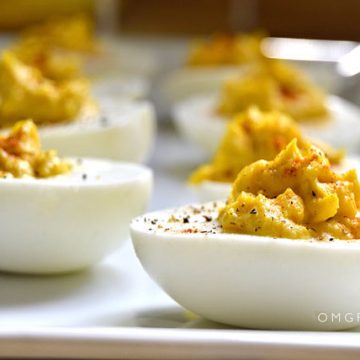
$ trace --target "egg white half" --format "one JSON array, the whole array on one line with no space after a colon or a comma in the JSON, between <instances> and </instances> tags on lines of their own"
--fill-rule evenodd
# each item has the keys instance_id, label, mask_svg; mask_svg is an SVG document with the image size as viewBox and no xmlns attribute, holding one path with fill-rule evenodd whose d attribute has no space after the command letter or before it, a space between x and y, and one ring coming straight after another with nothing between
<instances>
[{"instance_id":1,"label":"egg white half","mask_svg":"<svg viewBox=\"0 0 360 360\"><path fill-rule=\"evenodd\" d=\"M145 209L149 200L152 186L152 172L144 166L103 160L73 159L74 169L71 173L44 179L25 178L21 179L0 179L0 220L1 232L0 271L43 274L61 273L85 268L92 265L117 248L128 236L128 225L131 218L142 213Z\"/></svg>"},{"instance_id":2,"label":"egg white half","mask_svg":"<svg viewBox=\"0 0 360 360\"><path fill-rule=\"evenodd\" d=\"M150 88L150 84L148 80L144 77L137 75L128 74L124 73L119 73L101 77L94 80L91 87L93 96L96 98L100 97L109 96L117 98L121 100L121 98L138 99L142 99L146 98L149 94Z\"/></svg>"},{"instance_id":3,"label":"egg white half","mask_svg":"<svg viewBox=\"0 0 360 360\"><path fill-rule=\"evenodd\" d=\"M158 69L158 60L154 51L148 46L140 41L120 39L108 36L100 37L100 42L103 50L98 54L90 55L85 56L85 61L84 65L85 69L85 74L95 79L110 75L115 75L121 73L148 76L154 76Z\"/></svg>"},{"instance_id":4,"label":"egg white half","mask_svg":"<svg viewBox=\"0 0 360 360\"><path fill-rule=\"evenodd\" d=\"M136 162L142 162L147 158L152 148L155 135L156 121L154 108L150 103L143 101L134 101L109 98L100 100L100 107L99 114L93 114L73 122L39 127L40 137L44 148L56 148L61 156L74 156L106 158L116 160Z\"/></svg>"},{"instance_id":5,"label":"egg white half","mask_svg":"<svg viewBox=\"0 0 360 360\"><path fill-rule=\"evenodd\" d=\"M172 116L176 126L181 136L205 149L209 154L213 154L225 132L228 120L216 113L217 96L213 94L202 94L204 95L193 96L177 104L173 107ZM360 109L349 102L336 96L329 96L327 101L330 112L330 120L322 123L308 122L299 123L305 134L313 138L317 138L326 142L337 148L343 148L351 152L357 152L360 148Z\"/></svg>"},{"instance_id":6,"label":"egg white half","mask_svg":"<svg viewBox=\"0 0 360 360\"><path fill-rule=\"evenodd\" d=\"M358 284L358 275L360 271L360 241L335 240L331 242L325 242L314 240L296 240L236 234L224 234L216 221L217 211L224 203L219 202L190 206L147 214L134 220L131 225L131 234L135 250L144 268L155 281L176 301L189 310L211 320L239 327L266 329L307 330L339 330L353 327L359 324L356 314L360 313L360 288ZM347 314L353 314L353 321L349 321ZM331 321L331 314L335 314L335 320Z\"/></svg>"}]
</instances>

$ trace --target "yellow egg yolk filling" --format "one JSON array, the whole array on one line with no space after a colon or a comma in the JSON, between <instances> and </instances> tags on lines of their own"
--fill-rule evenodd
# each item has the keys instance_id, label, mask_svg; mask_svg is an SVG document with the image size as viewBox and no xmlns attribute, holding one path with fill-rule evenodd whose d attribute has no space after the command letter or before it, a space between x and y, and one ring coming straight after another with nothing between
<instances>
[{"instance_id":1,"label":"yellow egg yolk filling","mask_svg":"<svg viewBox=\"0 0 360 360\"><path fill-rule=\"evenodd\" d=\"M22 62L29 66L37 68L47 78L54 80L61 80L72 79L81 76L84 56L92 55L100 52L100 47L95 34L93 21L89 17L82 15L73 15L75 16L59 17L50 19L40 24L30 27L23 32L18 40L11 49Z\"/></svg>"},{"instance_id":2,"label":"yellow egg yolk filling","mask_svg":"<svg viewBox=\"0 0 360 360\"><path fill-rule=\"evenodd\" d=\"M18 58L21 61L25 64L40 70L45 77L56 81L76 78L82 75L82 59L77 53L45 43L34 37L26 38L16 43L11 49Z\"/></svg>"},{"instance_id":3,"label":"yellow egg yolk filling","mask_svg":"<svg viewBox=\"0 0 360 360\"><path fill-rule=\"evenodd\" d=\"M190 66L205 66L228 65L236 65L255 61L263 57L261 49L261 42L263 38L263 35L259 33L253 34L245 34L229 35L219 34L212 36L208 41L196 41L193 45L188 58L187 63Z\"/></svg>"},{"instance_id":4,"label":"yellow egg yolk filling","mask_svg":"<svg viewBox=\"0 0 360 360\"><path fill-rule=\"evenodd\" d=\"M99 44L96 38L94 22L86 15L81 14L72 16L56 17L52 18L44 22L28 28L22 33L22 39L32 39L45 44L49 44L60 48L82 52L95 53L99 51Z\"/></svg>"},{"instance_id":5,"label":"yellow egg yolk filling","mask_svg":"<svg viewBox=\"0 0 360 360\"><path fill-rule=\"evenodd\" d=\"M217 107L217 111L224 116L231 116L237 113L245 110L248 106L255 105L264 111L278 110L288 114L298 121L315 120L324 120L328 114L324 93L318 88L303 74L296 68L284 62L273 60L263 60L255 65L249 70L245 74L241 74L237 77L226 80L223 87Z\"/></svg>"},{"instance_id":6,"label":"yellow egg yolk filling","mask_svg":"<svg viewBox=\"0 0 360 360\"><path fill-rule=\"evenodd\" d=\"M218 220L225 232L251 234L256 235L297 239L317 238L322 240L343 239L360 239L360 219L357 215L360 204L360 187L355 169L342 174L334 173L326 156L320 149L312 145L300 149L295 138L272 161L260 160L249 165L240 172L233 185L232 191L225 207L220 210Z\"/></svg>"},{"instance_id":7,"label":"yellow egg yolk filling","mask_svg":"<svg viewBox=\"0 0 360 360\"><path fill-rule=\"evenodd\" d=\"M6 126L24 118L32 118L37 123L52 123L73 120L91 101L89 94L89 84L87 80L83 79L76 79L56 82L47 78L36 68L23 64L12 52L5 52L0 60L0 126Z\"/></svg>"},{"instance_id":8,"label":"yellow egg yolk filling","mask_svg":"<svg viewBox=\"0 0 360 360\"><path fill-rule=\"evenodd\" d=\"M38 132L35 124L29 120L16 123L9 134L4 135L0 134L0 177L5 178L22 178L26 177L45 178L62 174L67 173L72 169L72 165L68 161L60 159L54 150L42 151Z\"/></svg>"},{"instance_id":9,"label":"yellow egg yolk filling","mask_svg":"<svg viewBox=\"0 0 360 360\"><path fill-rule=\"evenodd\" d=\"M237 115L228 123L226 132L211 162L208 164L200 166L190 177L190 183L194 184L198 184L204 181L233 182L240 171L246 166L260 159L271 160L295 137L298 141L298 147L303 148L308 147L308 140L304 138L296 122L286 115L277 111L263 112L255 107L251 107L246 111ZM337 164L343 159L343 152L334 150L329 146L325 144L319 145L326 153L332 164Z\"/></svg>"}]
</instances>

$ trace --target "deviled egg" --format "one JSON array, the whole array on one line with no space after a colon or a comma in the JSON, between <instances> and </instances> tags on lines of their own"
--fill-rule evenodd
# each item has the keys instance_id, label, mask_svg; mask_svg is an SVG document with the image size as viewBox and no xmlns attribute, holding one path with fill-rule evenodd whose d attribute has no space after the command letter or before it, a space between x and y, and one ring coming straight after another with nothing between
<instances>
[{"instance_id":1,"label":"deviled egg","mask_svg":"<svg viewBox=\"0 0 360 360\"><path fill-rule=\"evenodd\" d=\"M241 69L264 58L261 47L261 44L264 37L262 33L239 33L237 34L215 34L207 39L199 39L192 42L186 55L181 68L168 74L160 85L160 94L163 101L163 106L169 103L174 104L191 95L212 91L216 91L224 80L230 76L236 76L242 71Z\"/></svg>"},{"instance_id":2,"label":"deviled egg","mask_svg":"<svg viewBox=\"0 0 360 360\"><path fill-rule=\"evenodd\" d=\"M155 113L152 105L146 102L139 102L107 96L105 100L100 96L98 103L89 95L90 91L89 84L85 79L78 78L74 79L57 81L45 77L37 68L24 64L12 52L6 52L0 60L0 125L5 128L21 118L33 118L36 123L40 125L40 135L45 146L57 149L62 156L80 156L101 157L118 160L139 162L145 160L151 149L155 132Z\"/></svg>"},{"instance_id":3,"label":"deviled egg","mask_svg":"<svg viewBox=\"0 0 360 360\"><path fill-rule=\"evenodd\" d=\"M86 76L91 78L92 92L95 96L101 96L105 93L108 95L138 99L144 98L149 95L150 84L147 77L152 71L148 65L155 62L148 53L138 48L106 39L100 39L95 35L93 22L87 16L71 16L54 18L25 30L10 49L21 62L37 69L47 78L56 81L62 81Z\"/></svg>"},{"instance_id":4,"label":"deviled egg","mask_svg":"<svg viewBox=\"0 0 360 360\"><path fill-rule=\"evenodd\" d=\"M148 203L152 186L152 174L150 170L139 165L102 160L84 159L80 158L64 159L59 158L54 150L45 151L41 149L39 137L36 127L32 121L23 121L15 125L9 134L0 136L0 189L2 201L0 206L1 220L1 234L0 271L39 274L48 274L75 271L92 265L117 248L128 236L128 224L131 218L143 212Z\"/></svg>"},{"instance_id":5,"label":"deviled egg","mask_svg":"<svg viewBox=\"0 0 360 360\"><path fill-rule=\"evenodd\" d=\"M244 167L255 161L263 159L272 160L292 139L296 138L300 148L308 146L309 141L318 145L326 154L335 170L340 171L353 167L360 169L360 160L355 156L344 158L344 151L335 149L323 142L305 137L296 121L287 115L278 111L261 111L255 107L250 107L247 111L237 114L232 120L228 122L226 132L210 162L199 167L191 174L189 181L192 187L200 201L223 200L227 198L230 192L231 186L237 175Z\"/></svg>"},{"instance_id":6,"label":"deviled egg","mask_svg":"<svg viewBox=\"0 0 360 360\"><path fill-rule=\"evenodd\" d=\"M16 121L27 117L36 119L37 123L48 123L65 122L79 116L85 116L94 109L94 102L89 95L89 84L87 80L83 78L68 79L56 81L46 77L41 71L34 67L24 64L13 52L7 51L2 54L0 61L0 125L2 126L14 123Z\"/></svg>"},{"instance_id":7,"label":"deviled egg","mask_svg":"<svg viewBox=\"0 0 360 360\"><path fill-rule=\"evenodd\" d=\"M75 74L79 75L84 70L85 75L95 78L101 78L108 75L113 76L120 72L129 74L129 73L147 76L152 75L156 69L156 60L152 53L136 45L108 37L100 37L96 35L94 22L90 17L83 15L71 15L73 16L55 17L30 27L21 33L18 41L12 46L20 58L28 64L39 67L49 75L61 76Z\"/></svg>"},{"instance_id":8,"label":"deviled egg","mask_svg":"<svg viewBox=\"0 0 360 360\"><path fill-rule=\"evenodd\" d=\"M227 202L213 202L147 214L132 221L131 234L137 255L145 269L156 282L172 297L185 308L208 319L239 327L266 329L311 330L339 330L357 326L360 309L360 288L356 285L360 266L360 220L358 213L360 202L360 187L355 170L340 174L333 172L325 155L320 149L310 144L301 149L295 139L271 161L261 160L247 166L239 173ZM348 314L353 314L350 322Z\"/></svg>"},{"instance_id":9,"label":"deviled egg","mask_svg":"<svg viewBox=\"0 0 360 360\"><path fill-rule=\"evenodd\" d=\"M223 134L229 117L241 111L245 110L248 106L255 105L264 110L279 110L289 114L297 120L305 133L311 137L315 137L327 142L336 147L344 147L352 152L359 148L359 142L360 128L358 124L360 116L360 110L355 106L339 98L332 96L327 97L296 69L280 61L266 60L250 68L246 72L225 81L220 94L204 94L190 97L174 106L173 117L180 132L184 137L200 145L212 154Z\"/></svg>"}]
</instances>

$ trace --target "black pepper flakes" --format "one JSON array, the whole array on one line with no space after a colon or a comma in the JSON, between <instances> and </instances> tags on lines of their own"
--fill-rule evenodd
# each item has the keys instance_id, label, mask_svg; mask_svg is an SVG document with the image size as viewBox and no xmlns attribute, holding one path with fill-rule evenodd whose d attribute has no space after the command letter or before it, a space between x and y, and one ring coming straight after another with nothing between
<instances>
[{"instance_id":1,"label":"black pepper flakes","mask_svg":"<svg viewBox=\"0 0 360 360\"><path fill-rule=\"evenodd\" d=\"M250 212L250 214L255 215L257 214L257 211L254 207Z\"/></svg>"}]
</instances>

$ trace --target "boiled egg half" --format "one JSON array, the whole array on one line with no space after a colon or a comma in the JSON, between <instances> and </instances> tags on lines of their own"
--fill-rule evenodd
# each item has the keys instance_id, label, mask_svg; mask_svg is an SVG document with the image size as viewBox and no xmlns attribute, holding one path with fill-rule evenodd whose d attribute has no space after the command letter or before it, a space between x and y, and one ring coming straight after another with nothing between
<instances>
[{"instance_id":1,"label":"boiled egg half","mask_svg":"<svg viewBox=\"0 0 360 360\"><path fill-rule=\"evenodd\" d=\"M360 289L357 285L360 268L360 242L356 240L348 241L335 239L331 242L312 239L298 240L241 234L224 233L217 221L218 211L224 206L224 202L212 202L199 205L194 205L152 213L136 218L131 225L131 234L136 253L146 271L162 288L168 294L185 308L210 320L239 327L262 329L311 330L340 330L354 327L360 324L356 315L360 312Z\"/></svg>"},{"instance_id":2,"label":"boiled egg half","mask_svg":"<svg viewBox=\"0 0 360 360\"><path fill-rule=\"evenodd\" d=\"M73 165L73 170L65 174L42 179L38 178L0 178L0 190L2 201L0 206L2 237L1 235L0 271L34 274L53 274L79 270L91 266L116 249L128 238L128 224L131 219L145 210L149 200L152 186L152 171L143 166L129 163L114 162L109 160L98 160L75 158L70 160Z\"/></svg>"}]
</instances>

